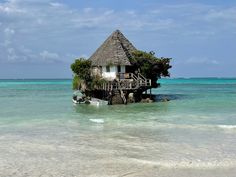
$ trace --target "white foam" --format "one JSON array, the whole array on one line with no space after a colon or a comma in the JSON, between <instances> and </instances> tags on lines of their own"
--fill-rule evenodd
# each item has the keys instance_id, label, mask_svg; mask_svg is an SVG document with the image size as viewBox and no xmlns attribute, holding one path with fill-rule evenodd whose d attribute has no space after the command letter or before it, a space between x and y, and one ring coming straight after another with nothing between
<instances>
[{"instance_id":1,"label":"white foam","mask_svg":"<svg viewBox=\"0 0 236 177\"><path fill-rule=\"evenodd\" d=\"M133 161L134 161L145 164L156 165L161 166L167 168L188 168L203 169L207 169L224 168L235 168L236 165L235 160L229 161L230 160L218 161L202 161L198 159L199 160L191 161L192 160L186 161L153 161L137 159L133 159Z\"/></svg>"},{"instance_id":2,"label":"white foam","mask_svg":"<svg viewBox=\"0 0 236 177\"><path fill-rule=\"evenodd\" d=\"M219 128L226 129L236 129L236 125L218 125Z\"/></svg>"},{"instance_id":3,"label":"white foam","mask_svg":"<svg viewBox=\"0 0 236 177\"><path fill-rule=\"evenodd\" d=\"M88 119L92 122L99 123L104 123L104 120L102 119Z\"/></svg>"}]
</instances>

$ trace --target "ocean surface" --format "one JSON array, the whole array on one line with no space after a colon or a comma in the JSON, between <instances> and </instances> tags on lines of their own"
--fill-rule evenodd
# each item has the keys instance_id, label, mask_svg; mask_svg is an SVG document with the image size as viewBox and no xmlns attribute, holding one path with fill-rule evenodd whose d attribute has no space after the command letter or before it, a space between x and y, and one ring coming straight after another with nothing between
<instances>
[{"instance_id":1,"label":"ocean surface","mask_svg":"<svg viewBox=\"0 0 236 177\"><path fill-rule=\"evenodd\" d=\"M84 177L92 177L151 176L235 176L236 172L236 79L228 79L212 78L198 79L161 79L161 88L151 90L158 98L169 98L170 102L141 103L124 105L102 106L98 107L90 105L73 105L71 100L73 92L70 80L0 80L0 177L32 177L36 176L71 177L79 176Z\"/></svg>"}]
</instances>

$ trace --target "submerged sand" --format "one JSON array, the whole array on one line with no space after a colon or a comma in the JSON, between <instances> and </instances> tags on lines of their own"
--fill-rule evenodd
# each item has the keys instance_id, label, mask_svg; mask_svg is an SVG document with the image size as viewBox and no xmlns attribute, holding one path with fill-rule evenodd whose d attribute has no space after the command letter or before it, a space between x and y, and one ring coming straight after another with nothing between
<instances>
[{"instance_id":1,"label":"submerged sand","mask_svg":"<svg viewBox=\"0 0 236 177\"><path fill-rule=\"evenodd\" d=\"M180 142L175 143L170 140L164 141L154 141L145 135L139 136L132 134L137 129L128 131L126 136L122 132L124 131L114 129L113 133L107 134L103 124L93 125L94 132L79 130L75 131L68 127L68 129L55 127L48 127L44 129L35 127L27 130L31 131L30 136L26 131L6 132L0 136L0 176L6 177L10 176L19 177L126 177L173 177L229 177L234 177L236 173L236 165L235 156L224 154L223 149L224 145L203 147L199 147Z\"/></svg>"}]
</instances>

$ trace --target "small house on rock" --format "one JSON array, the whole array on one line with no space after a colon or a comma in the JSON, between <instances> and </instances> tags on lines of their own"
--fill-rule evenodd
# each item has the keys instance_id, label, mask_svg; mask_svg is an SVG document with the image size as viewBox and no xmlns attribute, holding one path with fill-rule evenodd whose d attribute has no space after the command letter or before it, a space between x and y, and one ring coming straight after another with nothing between
<instances>
[{"instance_id":1,"label":"small house on rock","mask_svg":"<svg viewBox=\"0 0 236 177\"><path fill-rule=\"evenodd\" d=\"M95 52L90 58L92 66L92 74L101 77L108 82L103 83L101 87L97 88L97 92L98 90L104 93L95 95L102 95L102 99L109 97L111 104L120 104L129 102L133 102L138 99L134 96L141 91L141 93L146 90L151 88L151 80L143 76L137 71L134 72L133 67L130 61L132 58L132 54L136 49L128 39L126 39L124 35L118 30L114 31L105 41Z\"/></svg>"},{"instance_id":2,"label":"small house on rock","mask_svg":"<svg viewBox=\"0 0 236 177\"><path fill-rule=\"evenodd\" d=\"M157 58L154 52L146 52L136 49L130 41L118 30L117 30L112 33L96 51L92 55L88 60L83 58L76 59L74 63L71 66L72 71L74 72L73 87L76 90L80 90L88 99L92 97L108 101L111 104L126 104L130 102L138 102L142 101L148 102L153 101L146 97L151 97L151 89L159 86L157 80L162 77L167 77L170 75L168 70L171 68L170 61L171 58ZM147 94L147 90L150 90L150 94Z\"/></svg>"}]
</instances>

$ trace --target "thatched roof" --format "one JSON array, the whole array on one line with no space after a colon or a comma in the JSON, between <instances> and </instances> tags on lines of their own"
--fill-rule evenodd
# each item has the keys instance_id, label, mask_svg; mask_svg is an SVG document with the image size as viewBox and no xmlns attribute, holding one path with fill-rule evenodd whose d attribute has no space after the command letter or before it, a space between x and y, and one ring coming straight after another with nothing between
<instances>
[{"instance_id":1,"label":"thatched roof","mask_svg":"<svg viewBox=\"0 0 236 177\"><path fill-rule=\"evenodd\" d=\"M130 43L128 39L126 39L124 35L118 30L117 30L113 32L105 41L95 52L95 53L88 59L92 61L92 66L98 66L117 65L131 65L129 59L132 57L131 52L137 49Z\"/></svg>"}]
</instances>

